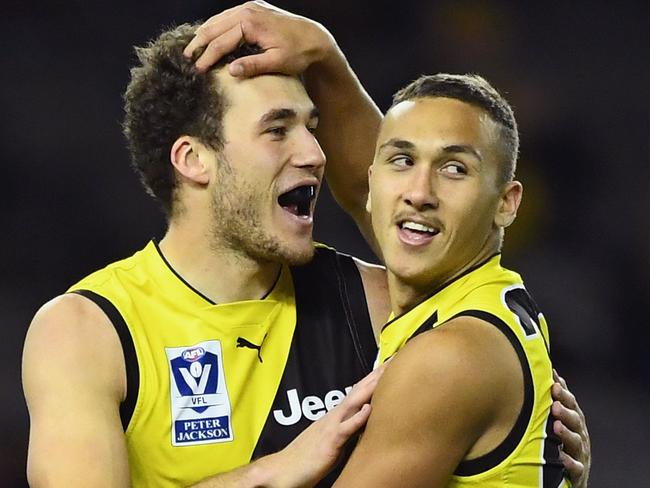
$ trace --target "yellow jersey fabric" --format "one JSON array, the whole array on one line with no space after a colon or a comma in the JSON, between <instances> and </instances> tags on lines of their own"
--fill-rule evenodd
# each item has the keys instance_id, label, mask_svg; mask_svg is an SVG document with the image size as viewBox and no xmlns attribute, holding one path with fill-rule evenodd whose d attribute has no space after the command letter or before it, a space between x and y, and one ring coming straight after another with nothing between
<instances>
[{"instance_id":1,"label":"yellow jersey fabric","mask_svg":"<svg viewBox=\"0 0 650 488\"><path fill-rule=\"evenodd\" d=\"M310 321L297 309L295 283L292 269L284 265L273 289L264 299L221 304L215 304L192 288L169 266L153 241L142 250L87 277L69 289L95 301L118 329L124 350L129 388L126 404L131 403L125 431L132 485L158 487L186 486L213 475L248 463L252 458L282 448L305 427L341 401L346 389L370 370L372 350L370 320L357 311L360 323L346 324L359 329L364 340L346 339L345 330L337 336L339 350L332 355L343 357L351 372L307 381L291 372L293 362L305 362L304 354L314 354L318 360L318 348L312 342L324 342L322 338L310 336L301 343L295 332L298 323ZM317 253L316 264L299 271L318 281L318 263L328 259L340 260L342 255L322 247ZM368 353L360 360L359 347L368 347ZM338 322L337 310L332 308L331 319ZM333 354L321 348L323 354Z\"/></svg>"},{"instance_id":2,"label":"yellow jersey fabric","mask_svg":"<svg viewBox=\"0 0 650 488\"><path fill-rule=\"evenodd\" d=\"M500 266L500 255L495 255L437 290L427 299L406 313L389 321L381 332L380 341L379 362L383 363L414 337L459 316L472 316L493 324L506 335L516 351L520 361L524 378L524 400L521 412L511 432L501 445L489 453L476 459L461 461L448 486L453 487L479 486L484 487L536 487L553 488L570 486L559 458L559 440L552 432L551 404L552 366L549 354L549 335L546 321L527 292L520 275Z\"/></svg>"}]
</instances>

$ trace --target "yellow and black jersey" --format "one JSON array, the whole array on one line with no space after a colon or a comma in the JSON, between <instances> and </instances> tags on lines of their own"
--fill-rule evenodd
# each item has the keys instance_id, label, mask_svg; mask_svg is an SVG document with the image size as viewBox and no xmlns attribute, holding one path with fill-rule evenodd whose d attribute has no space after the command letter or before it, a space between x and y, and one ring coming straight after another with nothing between
<instances>
[{"instance_id":1,"label":"yellow and black jersey","mask_svg":"<svg viewBox=\"0 0 650 488\"><path fill-rule=\"evenodd\" d=\"M133 487L182 487L247 463L252 459L282 449L306 427L341 402L350 387L371 370L376 349L360 275L352 259L324 246L317 246L314 259L308 265L283 268L274 287L264 299L217 304L195 290L171 269L154 241L149 243L144 249L85 278L68 290L94 301L105 312L117 330L125 356L127 375L127 394L120 411L125 431ZM322 484L327 487L339 473L341 465Z\"/></svg>"},{"instance_id":2,"label":"yellow and black jersey","mask_svg":"<svg viewBox=\"0 0 650 488\"><path fill-rule=\"evenodd\" d=\"M428 298L406 313L388 322L381 331L379 361L383 363L415 336L438 326L457 317L466 316L476 317L494 325L507 337L518 355L524 378L524 399L521 411L511 432L497 448L482 457L461 461L449 483L450 487L480 486L488 488L505 487L532 487L555 488L571 485L565 478L563 466L559 459L560 441L553 433L550 409L552 402L550 390L553 383L551 362L549 354L549 339L546 321L525 288L520 275L500 266L500 255L495 255L437 290Z\"/></svg>"}]
</instances>

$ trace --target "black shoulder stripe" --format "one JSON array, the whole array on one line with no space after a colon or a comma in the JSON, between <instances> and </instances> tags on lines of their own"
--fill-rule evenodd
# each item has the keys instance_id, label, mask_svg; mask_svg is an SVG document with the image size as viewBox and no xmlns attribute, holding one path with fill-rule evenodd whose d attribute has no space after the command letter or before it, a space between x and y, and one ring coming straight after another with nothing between
<instances>
[{"instance_id":1,"label":"black shoulder stripe","mask_svg":"<svg viewBox=\"0 0 650 488\"><path fill-rule=\"evenodd\" d=\"M502 443L489 453L474 459L462 461L453 473L458 476L472 476L486 471L498 465L514 451L524 435L533 410L534 400L534 389L530 367L524 350L515 334L508 325L495 315L479 310L466 310L453 317L468 316L477 318L492 324L503 333L512 345L516 352L522 369L524 384L524 398L522 408L512 429Z\"/></svg>"},{"instance_id":2,"label":"black shoulder stripe","mask_svg":"<svg viewBox=\"0 0 650 488\"><path fill-rule=\"evenodd\" d=\"M125 362L127 382L127 388L126 397L120 406L120 413L123 429L126 430L133 414L139 390L139 375L138 362L132 337L128 328L121 314L113 304L106 298L96 293L89 290L76 290L72 292L83 296L97 304L107 316L113 325L118 335L123 351Z\"/></svg>"},{"instance_id":3,"label":"black shoulder stripe","mask_svg":"<svg viewBox=\"0 0 650 488\"><path fill-rule=\"evenodd\" d=\"M436 309L428 319L424 321L416 331L414 331L412 335L407 339L407 343L414 338L419 335L423 333L433 329L438 320L438 314Z\"/></svg>"},{"instance_id":4,"label":"black shoulder stripe","mask_svg":"<svg viewBox=\"0 0 650 488\"><path fill-rule=\"evenodd\" d=\"M375 345L375 340L372 334L372 327L363 326L371 323L363 284L358 267L351 256L339 253L334 253L339 287L351 335L356 349L363 366L367 371L371 371L376 353L376 347L365 347L364 344L369 344Z\"/></svg>"},{"instance_id":5,"label":"black shoulder stripe","mask_svg":"<svg viewBox=\"0 0 650 488\"><path fill-rule=\"evenodd\" d=\"M394 317L383 326L382 331L418 305L419 304L424 302L455 282L459 280L488 263L493 258L502 253L498 252L495 252L482 261L471 267L465 270L460 274L443 283L430 292L409 310L406 311L401 314Z\"/></svg>"}]
</instances>

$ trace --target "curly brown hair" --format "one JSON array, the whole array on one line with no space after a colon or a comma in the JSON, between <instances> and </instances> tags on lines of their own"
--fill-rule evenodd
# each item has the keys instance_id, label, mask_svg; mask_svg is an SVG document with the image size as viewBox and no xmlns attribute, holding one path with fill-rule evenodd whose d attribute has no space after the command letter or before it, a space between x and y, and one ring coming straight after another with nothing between
<instances>
[{"instance_id":1,"label":"curly brown hair","mask_svg":"<svg viewBox=\"0 0 650 488\"><path fill-rule=\"evenodd\" d=\"M148 193L160 202L168 219L172 214L177 180L174 169L169 159L170 148L179 136L186 135L193 136L217 151L223 147L221 122L227 103L213 73L236 58L260 51L256 46L244 45L222 59L206 72L199 72L193 63L202 52L198 49L190 60L182 52L192 38L200 24L192 24L184 24L163 32L145 46L135 48L139 64L131 69L131 79L124 94L125 108L123 131L126 137L133 165Z\"/></svg>"}]
</instances>

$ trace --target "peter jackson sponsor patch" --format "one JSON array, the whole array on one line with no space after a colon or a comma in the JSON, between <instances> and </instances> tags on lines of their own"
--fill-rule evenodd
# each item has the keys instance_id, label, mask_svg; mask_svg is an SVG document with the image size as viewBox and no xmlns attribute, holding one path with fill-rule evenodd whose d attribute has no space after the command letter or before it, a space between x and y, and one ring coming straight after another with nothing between
<instances>
[{"instance_id":1,"label":"peter jackson sponsor patch","mask_svg":"<svg viewBox=\"0 0 650 488\"><path fill-rule=\"evenodd\" d=\"M232 441L233 435L231 424L231 408L225 379L220 340L209 340L187 347L165 348L170 368L170 387L172 423L171 428L173 446L187 446Z\"/></svg>"}]
</instances>

